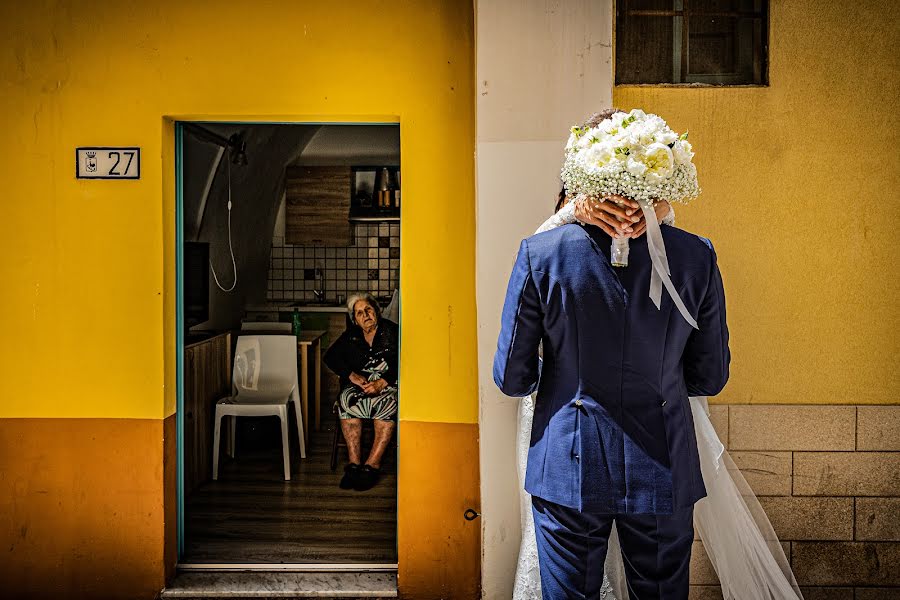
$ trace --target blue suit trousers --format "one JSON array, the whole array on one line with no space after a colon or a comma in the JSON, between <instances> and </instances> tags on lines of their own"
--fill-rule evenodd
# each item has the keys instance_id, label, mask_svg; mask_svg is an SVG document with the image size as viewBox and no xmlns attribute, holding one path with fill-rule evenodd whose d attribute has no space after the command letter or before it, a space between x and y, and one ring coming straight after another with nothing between
<instances>
[{"instance_id":1,"label":"blue suit trousers","mask_svg":"<svg viewBox=\"0 0 900 600\"><path fill-rule=\"evenodd\" d=\"M608 542L613 522L616 523L623 559L627 584L631 600L687 600L689 591L689 567L693 537L693 505L679 509L671 514L607 514L581 511L532 496L532 503L540 567L543 600L600 599Z\"/></svg>"}]
</instances>

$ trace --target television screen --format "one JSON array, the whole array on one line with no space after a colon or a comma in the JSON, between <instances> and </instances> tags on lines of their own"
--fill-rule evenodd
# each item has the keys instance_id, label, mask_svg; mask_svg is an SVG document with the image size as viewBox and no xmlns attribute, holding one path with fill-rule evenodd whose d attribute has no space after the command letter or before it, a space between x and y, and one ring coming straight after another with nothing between
<instances>
[{"instance_id":1,"label":"television screen","mask_svg":"<svg viewBox=\"0 0 900 600\"><path fill-rule=\"evenodd\" d=\"M186 329L209 320L209 244L205 242L190 242L184 242L183 264L184 318Z\"/></svg>"}]
</instances>

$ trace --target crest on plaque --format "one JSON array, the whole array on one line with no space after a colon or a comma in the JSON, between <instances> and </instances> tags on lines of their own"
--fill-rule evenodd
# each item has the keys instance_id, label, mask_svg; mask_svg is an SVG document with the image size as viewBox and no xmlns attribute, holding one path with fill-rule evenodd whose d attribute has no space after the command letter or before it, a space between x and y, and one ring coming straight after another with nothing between
<instances>
[{"instance_id":1,"label":"crest on plaque","mask_svg":"<svg viewBox=\"0 0 900 600\"><path fill-rule=\"evenodd\" d=\"M96 152L89 151L85 153L86 159L86 171L92 173L97 171L97 165Z\"/></svg>"}]
</instances>

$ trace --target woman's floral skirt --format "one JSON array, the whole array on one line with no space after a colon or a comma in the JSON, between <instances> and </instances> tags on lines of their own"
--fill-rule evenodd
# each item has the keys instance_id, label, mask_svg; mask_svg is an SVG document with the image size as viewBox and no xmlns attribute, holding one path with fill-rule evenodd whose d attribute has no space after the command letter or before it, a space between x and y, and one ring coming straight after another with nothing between
<instances>
[{"instance_id":1,"label":"woman's floral skirt","mask_svg":"<svg viewBox=\"0 0 900 600\"><path fill-rule=\"evenodd\" d=\"M389 386L376 396L368 396L357 386L352 384L341 391L338 401L338 414L341 419L359 418L363 419L396 420L398 408L397 395L397 387ZM369 381L374 381L380 378L387 369L387 365L383 360L367 366L363 371Z\"/></svg>"}]
</instances>

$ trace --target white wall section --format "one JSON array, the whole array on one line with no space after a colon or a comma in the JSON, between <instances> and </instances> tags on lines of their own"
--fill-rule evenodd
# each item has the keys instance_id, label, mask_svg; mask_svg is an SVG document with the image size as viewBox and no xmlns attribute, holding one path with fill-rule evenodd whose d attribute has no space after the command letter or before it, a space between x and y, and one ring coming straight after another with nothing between
<instances>
[{"instance_id":1,"label":"white wall section","mask_svg":"<svg viewBox=\"0 0 900 600\"><path fill-rule=\"evenodd\" d=\"M492 383L492 364L506 284L520 239L528 236L552 211L558 190L562 153L569 127L599 109L612 105L612 0L482 0L476 2L477 39L477 286L480 419L481 485L483 523L483 599L510 599L521 532L515 453L517 400L504 397Z\"/></svg>"}]
</instances>

